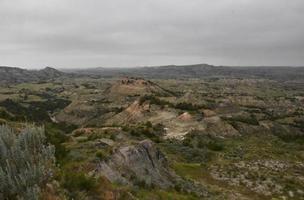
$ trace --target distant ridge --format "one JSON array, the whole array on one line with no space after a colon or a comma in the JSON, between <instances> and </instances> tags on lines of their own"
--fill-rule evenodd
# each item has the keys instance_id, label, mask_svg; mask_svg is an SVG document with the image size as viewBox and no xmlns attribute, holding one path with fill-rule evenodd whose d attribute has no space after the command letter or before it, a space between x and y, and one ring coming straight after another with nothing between
<instances>
[{"instance_id":1,"label":"distant ridge","mask_svg":"<svg viewBox=\"0 0 304 200\"><path fill-rule=\"evenodd\" d=\"M29 82L36 82L47 81L62 77L84 77L88 76L94 78L99 78L126 77L124 76L133 77L139 77L149 79L166 79L201 78L258 78L282 81L299 81L304 82L304 67L291 67L277 66L279 67L265 66L217 66L206 64L196 64L192 65L175 65L157 66L145 67L123 68L104 68L100 67L96 68L78 69L72 69L60 71L50 66L40 70L30 70L13 67L0 66L0 84L9 84Z\"/></svg>"},{"instance_id":2,"label":"distant ridge","mask_svg":"<svg viewBox=\"0 0 304 200\"><path fill-rule=\"evenodd\" d=\"M280 67L267 66L217 66L206 64L196 64L192 65L174 65L158 66L146 67L124 68L105 68L83 69L79 69L72 71L78 74L103 77L135 76L145 78L167 79L186 78L209 78L218 77L241 78L261 78L274 80L287 81L291 81L295 80L300 81L304 81L304 67L289 67L279 66Z\"/></svg>"},{"instance_id":3,"label":"distant ridge","mask_svg":"<svg viewBox=\"0 0 304 200\"><path fill-rule=\"evenodd\" d=\"M0 66L0 84L13 84L17 83L34 82L38 82L51 80L65 75L67 74L65 73L50 67L47 67L43 69L39 70L28 70L15 67Z\"/></svg>"}]
</instances>

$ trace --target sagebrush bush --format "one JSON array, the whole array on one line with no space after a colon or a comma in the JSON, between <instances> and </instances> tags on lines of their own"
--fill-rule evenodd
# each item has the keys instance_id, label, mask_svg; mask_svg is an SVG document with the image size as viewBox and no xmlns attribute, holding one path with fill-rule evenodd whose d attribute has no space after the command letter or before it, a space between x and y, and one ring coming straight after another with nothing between
<instances>
[{"instance_id":1,"label":"sagebrush bush","mask_svg":"<svg viewBox=\"0 0 304 200\"><path fill-rule=\"evenodd\" d=\"M101 160L107 159L106 158L107 156L105 152L101 150L98 150L96 153L96 157L100 159Z\"/></svg>"},{"instance_id":2,"label":"sagebrush bush","mask_svg":"<svg viewBox=\"0 0 304 200\"><path fill-rule=\"evenodd\" d=\"M0 126L0 199L22 199L27 200L38 199L40 190L52 177L52 171L55 161L54 155L55 151L54 147L46 143L46 139L43 128L37 127L29 126L17 133L17 132L7 126Z\"/></svg>"}]
</instances>

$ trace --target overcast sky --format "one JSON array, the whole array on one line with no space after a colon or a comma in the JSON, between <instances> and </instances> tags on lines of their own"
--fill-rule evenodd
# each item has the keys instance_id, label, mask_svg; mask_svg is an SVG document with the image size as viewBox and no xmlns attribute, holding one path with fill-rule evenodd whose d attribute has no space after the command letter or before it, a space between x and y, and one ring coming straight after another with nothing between
<instances>
[{"instance_id":1,"label":"overcast sky","mask_svg":"<svg viewBox=\"0 0 304 200\"><path fill-rule=\"evenodd\" d=\"M304 66L304 0L0 0L0 65L34 68L41 68L45 66L62 67L121 67L176 64L207 63L217 65L299 65Z\"/></svg>"}]
</instances>

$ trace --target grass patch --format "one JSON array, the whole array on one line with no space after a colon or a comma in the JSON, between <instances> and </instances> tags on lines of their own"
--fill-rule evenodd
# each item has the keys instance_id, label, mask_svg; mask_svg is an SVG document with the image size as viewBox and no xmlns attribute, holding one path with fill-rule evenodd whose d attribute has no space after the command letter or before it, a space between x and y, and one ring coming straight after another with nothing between
<instances>
[{"instance_id":1,"label":"grass patch","mask_svg":"<svg viewBox=\"0 0 304 200\"><path fill-rule=\"evenodd\" d=\"M96 187L96 181L93 177L89 177L83 173L76 172L78 173L71 172L64 174L64 180L63 184L64 188L68 189L69 190L83 190L87 191L94 190Z\"/></svg>"},{"instance_id":2,"label":"grass patch","mask_svg":"<svg viewBox=\"0 0 304 200\"><path fill-rule=\"evenodd\" d=\"M199 198L194 196L190 194L181 194L175 191L161 190L144 190L140 189L142 190L137 191L135 195L138 198L142 200L198 200Z\"/></svg>"}]
</instances>

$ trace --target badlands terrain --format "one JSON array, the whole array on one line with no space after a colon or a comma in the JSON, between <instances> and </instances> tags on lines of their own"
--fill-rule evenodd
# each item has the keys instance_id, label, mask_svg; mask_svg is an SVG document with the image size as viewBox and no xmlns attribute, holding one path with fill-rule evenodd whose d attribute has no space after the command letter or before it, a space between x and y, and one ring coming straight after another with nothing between
<instances>
[{"instance_id":1,"label":"badlands terrain","mask_svg":"<svg viewBox=\"0 0 304 200\"><path fill-rule=\"evenodd\" d=\"M230 200L304 199L304 68L280 67L217 67L209 65L195 65L193 66L169 66L148 68L71 70L63 72L49 67L39 71L30 71L17 68L0 67L0 199L46 199L50 200L73 199L104 199L108 200L121 199L167 200L226 199ZM21 166L19 154L28 159ZM23 155L24 149L31 153Z\"/></svg>"}]
</instances>

